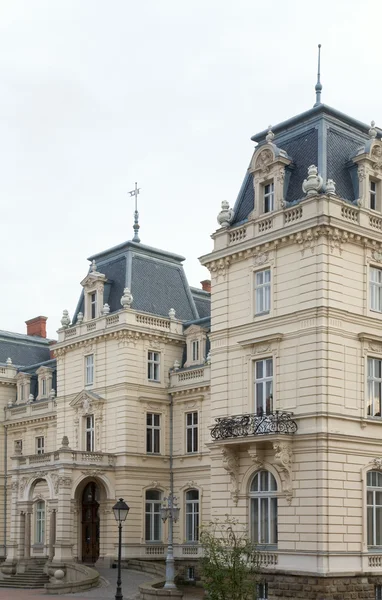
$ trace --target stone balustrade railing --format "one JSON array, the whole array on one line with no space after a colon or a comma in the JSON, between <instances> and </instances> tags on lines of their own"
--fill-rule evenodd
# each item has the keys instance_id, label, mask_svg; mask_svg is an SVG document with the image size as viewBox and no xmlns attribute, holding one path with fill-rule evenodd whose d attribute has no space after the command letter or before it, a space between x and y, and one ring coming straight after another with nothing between
<instances>
[{"instance_id":1,"label":"stone balustrade railing","mask_svg":"<svg viewBox=\"0 0 382 600\"><path fill-rule=\"evenodd\" d=\"M122 326L132 326L134 329L143 327L147 329L182 335L182 323L175 319L166 318L144 313L139 313L131 309L125 309L112 314L99 317L90 321L85 321L74 325L64 329L60 329L58 333L58 343L88 335L89 333L104 332L110 329L118 329Z\"/></svg>"},{"instance_id":2,"label":"stone balustrade railing","mask_svg":"<svg viewBox=\"0 0 382 600\"><path fill-rule=\"evenodd\" d=\"M209 385L210 381L210 365L203 365L199 367L192 367L172 372L170 376L170 388L175 388L195 386L200 386Z\"/></svg>"},{"instance_id":3,"label":"stone balustrade railing","mask_svg":"<svg viewBox=\"0 0 382 600\"><path fill-rule=\"evenodd\" d=\"M238 246L238 252L240 247L252 246L254 237L260 244L263 236L269 239L270 235L277 238L282 229L282 234L293 234L296 228L300 229L306 220L308 227L313 227L319 224L319 220L323 215L330 216L331 225L346 228L352 225L364 230L363 235L367 229L370 233L382 231L382 218L366 208L342 200L333 196L329 197L322 195L319 203L316 196L304 199L297 204L290 206L262 215L236 227L219 229L213 236L215 244L214 251L218 251L233 245Z\"/></svg>"},{"instance_id":4,"label":"stone balustrade railing","mask_svg":"<svg viewBox=\"0 0 382 600\"><path fill-rule=\"evenodd\" d=\"M81 466L90 465L94 466L111 467L115 466L116 459L115 455L107 453L97 452L74 451L70 449L62 449L62 448L53 452L47 452L42 454L26 455L16 455L12 457L17 462L20 467L40 467L54 463L59 462L63 463L80 464Z\"/></svg>"},{"instance_id":5,"label":"stone balustrade railing","mask_svg":"<svg viewBox=\"0 0 382 600\"><path fill-rule=\"evenodd\" d=\"M6 421L13 420L25 419L39 416L39 411L44 412L44 416L56 412L56 398L51 398L20 404L14 404L6 408L6 413L5 417Z\"/></svg>"}]
</instances>

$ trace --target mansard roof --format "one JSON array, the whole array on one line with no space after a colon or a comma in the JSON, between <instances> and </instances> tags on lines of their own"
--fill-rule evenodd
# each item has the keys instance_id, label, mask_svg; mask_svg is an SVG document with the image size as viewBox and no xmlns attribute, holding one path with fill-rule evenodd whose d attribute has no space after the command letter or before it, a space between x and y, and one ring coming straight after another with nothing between
<instances>
[{"instance_id":1,"label":"mansard roof","mask_svg":"<svg viewBox=\"0 0 382 600\"><path fill-rule=\"evenodd\" d=\"M11 358L13 366L18 367L25 367L42 363L50 360L50 351L49 346L52 340L36 336L32 336L4 331L0 331L0 364L5 364L8 358Z\"/></svg>"},{"instance_id":2,"label":"mansard roof","mask_svg":"<svg viewBox=\"0 0 382 600\"><path fill-rule=\"evenodd\" d=\"M272 127L274 137L273 142L280 149L284 150L293 162L285 168L286 174L284 192L284 199L287 204L293 204L303 199L302 182L306 179L309 166L315 164L318 168L318 172L323 178L324 182L331 178L336 184L336 193L344 199L350 202L357 200L358 187L354 176L356 172L353 165L349 163L369 138L369 126L339 111L324 104L319 104L311 109L293 117ZM255 203L253 179L253 174L247 171L234 207L234 218L230 225L235 225L246 220L249 214L254 208ZM268 129L254 135L251 139L257 143L256 151L267 142L266 138ZM377 137L381 137L382 129L377 129Z\"/></svg>"},{"instance_id":3,"label":"mansard roof","mask_svg":"<svg viewBox=\"0 0 382 600\"><path fill-rule=\"evenodd\" d=\"M107 279L104 289L104 302L109 304L111 313L121 309L120 301L125 287L129 288L133 296L132 308L139 311L167 317L170 309L175 308L177 318L184 321L199 318L199 310L204 316L207 310L207 300L202 291L198 294L190 289L183 267L184 257L135 242L129 241L91 256L88 260L95 261L97 271L106 275ZM84 297L82 292L73 320L75 323L77 313L84 310Z\"/></svg>"}]
</instances>

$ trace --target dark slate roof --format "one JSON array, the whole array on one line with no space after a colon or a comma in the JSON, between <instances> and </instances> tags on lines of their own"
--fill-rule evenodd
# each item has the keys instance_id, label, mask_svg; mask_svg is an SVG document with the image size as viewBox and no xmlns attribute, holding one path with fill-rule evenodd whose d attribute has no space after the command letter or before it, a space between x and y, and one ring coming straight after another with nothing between
<instances>
[{"instance_id":1,"label":"dark slate roof","mask_svg":"<svg viewBox=\"0 0 382 600\"><path fill-rule=\"evenodd\" d=\"M316 165L325 183L328 178L335 180L337 195L350 202L354 202L357 198L358 191L355 178L351 178L349 161L369 137L368 133L370 126L360 122L324 104L321 104L271 128L275 136L273 143L279 148L285 151L292 160L292 165L286 169L284 196L287 203L292 204L303 199L302 183L307 176L308 167L312 164ZM253 209L255 203L252 174L247 172L234 207L234 218L231 225L236 225L246 220ZM251 139L258 143L257 149L266 142L267 131L265 130L255 135ZM382 131L377 128L377 135L381 138Z\"/></svg>"},{"instance_id":2,"label":"dark slate roof","mask_svg":"<svg viewBox=\"0 0 382 600\"><path fill-rule=\"evenodd\" d=\"M129 287L133 297L132 309L140 311L167 317L170 309L174 308L178 319L185 321L197 318L200 316L183 268L184 257L127 240L127 242L92 256L87 260L96 262L97 271L105 274L107 278L104 294L104 302L109 304L111 313L121 309L120 301L125 287ZM82 293L74 315L73 323L79 310L83 312L84 300ZM205 312L205 302L202 310Z\"/></svg>"},{"instance_id":3,"label":"dark slate roof","mask_svg":"<svg viewBox=\"0 0 382 600\"><path fill-rule=\"evenodd\" d=\"M35 336L31 336L4 331L0 331L0 363L5 364L7 359L11 358L13 365L17 367L22 367L50 360L50 355L49 344L53 341L48 339Z\"/></svg>"},{"instance_id":4,"label":"dark slate roof","mask_svg":"<svg viewBox=\"0 0 382 600\"><path fill-rule=\"evenodd\" d=\"M211 299L210 301L211 296L209 292L203 290L198 288L191 287L191 292L200 318L209 317L211 312Z\"/></svg>"}]
</instances>

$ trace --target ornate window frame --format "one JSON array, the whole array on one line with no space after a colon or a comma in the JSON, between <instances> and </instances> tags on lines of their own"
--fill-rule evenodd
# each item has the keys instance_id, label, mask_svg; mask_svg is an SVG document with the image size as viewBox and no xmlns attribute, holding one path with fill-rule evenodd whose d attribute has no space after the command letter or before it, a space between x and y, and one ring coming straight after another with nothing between
<instances>
[{"instance_id":1,"label":"ornate window frame","mask_svg":"<svg viewBox=\"0 0 382 600\"><path fill-rule=\"evenodd\" d=\"M53 369L45 366L41 366L35 371L38 376L38 394L36 399L39 400L43 398L49 398L49 395L52 389L53 373ZM43 381L45 381L45 394L43 391Z\"/></svg>"},{"instance_id":2,"label":"ornate window frame","mask_svg":"<svg viewBox=\"0 0 382 600\"><path fill-rule=\"evenodd\" d=\"M191 325L185 332L187 351L187 359L183 367L195 366L204 364L206 355L206 347L207 335L206 330L201 327L197 325ZM195 360L193 357L193 344L197 342L199 350L198 356Z\"/></svg>"},{"instance_id":3,"label":"ornate window frame","mask_svg":"<svg viewBox=\"0 0 382 600\"><path fill-rule=\"evenodd\" d=\"M353 162L357 165L358 169L359 198L358 203L373 214L381 214L382 210L382 144L380 139L372 138L366 143L357 156L353 158ZM377 184L377 210L370 209L370 182L373 181Z\"/></svg>"}]
</instances>

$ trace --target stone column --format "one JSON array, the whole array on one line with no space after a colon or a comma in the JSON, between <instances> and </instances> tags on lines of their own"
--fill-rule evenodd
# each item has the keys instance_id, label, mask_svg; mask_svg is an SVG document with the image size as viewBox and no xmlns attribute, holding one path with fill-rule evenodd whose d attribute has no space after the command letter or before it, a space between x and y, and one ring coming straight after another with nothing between
<instances>
[{"instance_id":1,"label":"stone column","mask_svg":"<svg viewBox=\"0 0 382 600\"><path fill-rule=\"evenodd\" d=\"M49 560L52 561L54 557L55 551L54 547L55 543L56 533L56 510L52 509L50 513L50 520L49 541Z\"/></svg>"},{"instance_id":2,"label":"stone column","mask_svg":"<svg viewBox=\"0 0 382 600\"><path fill-rule=\"evenodd\" d=\"M55 519L56 519L56 535L54 559L54 563L63 563L73 561L72 521L71 508L71 491L72 483L71 474L68 473L60 475L58 482L59 486L58 495L58 507Z\"/></svg>"},{"instance_id":3,"label":"stone column","mask_svg":"<svg viewBox=\"0 0 382 600\"><path fill-rule=\"evenodd\" d=\"M31 512L27 511L25 514L25 539L24 556L25 560L30 558L31 536Z\"/></svg>"},{"instance_id":4,"label":"stone column","mask_svg":"<svg viewBox=\"0 0 382 600\"><path fill-rule=\"evenodd\" d=\"M18 525L18 534L17 555L17 559L20 560L24 558L25 554L25 528L26 514L24 511L20 511L17 515Z\"/></svg>"}]
</instances>

